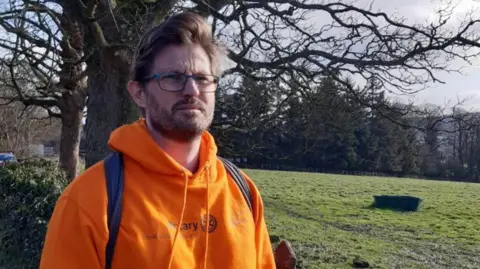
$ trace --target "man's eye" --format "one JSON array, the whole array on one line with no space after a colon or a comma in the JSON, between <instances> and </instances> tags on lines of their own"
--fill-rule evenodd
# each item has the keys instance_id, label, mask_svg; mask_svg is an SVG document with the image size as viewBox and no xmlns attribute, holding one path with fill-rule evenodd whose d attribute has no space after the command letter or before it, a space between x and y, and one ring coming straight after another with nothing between
<instances>
[{"instance_id":1,"label":"man's eye","mask_svg":"<svg viewBox=\"0 0 480 269\"><path fill-rule=\"evenodd\" d=\"M211 82L214 80L211 77L207 76L197 76L196 75L195 80L200 82L202 83L206 83Z\"/></svg>"},{"instance_id":2,"label":"man's eye","mask_svg":"<svg viewBox=\"0 0 480 269\"><path fill-rule=\"evenodd\" d=\"M169 75L165 75L164 78L169 80L176 81L181 81L183 80L183 76L178 74L167 74Z\"/></svg>"}]
</instances>

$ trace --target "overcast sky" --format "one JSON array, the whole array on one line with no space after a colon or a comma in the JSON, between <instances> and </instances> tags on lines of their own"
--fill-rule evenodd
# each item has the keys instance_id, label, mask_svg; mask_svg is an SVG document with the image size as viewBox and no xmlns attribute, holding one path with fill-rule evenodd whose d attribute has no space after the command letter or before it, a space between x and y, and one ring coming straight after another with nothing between
<instances>
[{"instance_id":1,"label":"overcast sky","mask_svg":"<svg viewBox=\"0 0 480 269\"><path fill-rule=\"evenodd\" d=\"M477 59L473 66L464 69L467 75L443 73L438 75L446 84L436 84L421 93L416 94L414 100L419 103L432 103L440 105L444 105L448 102L453 103L457 103L458 98L472 98L466 103L467 107L471 109L480 110L480 59ZM432 18L435 14L435 9L441 5L441 1L421 0L403 0L399 1L385 0L375 0L374 9L379 9L389 14L395 12L399 15L404 16L412 21L424 22L426 18ZM470 0L455 1L458 5L452 17L452 24L458 24L458 21L465 18L465 13L473 8L478 9L477 13L480 18L480 1ZM363 5L370 3L372 1L360 0L356 1L356 3ZM477 27L480 31L480 22Z\"/></svg>"}]
</instances>

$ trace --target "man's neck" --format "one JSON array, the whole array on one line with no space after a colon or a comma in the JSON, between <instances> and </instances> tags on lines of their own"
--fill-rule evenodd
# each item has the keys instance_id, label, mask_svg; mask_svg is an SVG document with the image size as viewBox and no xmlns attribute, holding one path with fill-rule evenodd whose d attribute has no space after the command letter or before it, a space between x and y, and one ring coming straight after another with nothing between
<instances>
[{"instance_id":1,"label":"man's neck","mask_svg":"<svg viewBox=\"0 0 480 269\"><path fill-rule=\"evenodd\" d=\"M169 139L164 136L162 136L159 132L154 130L147 122L147 125L150 133L157 144L171 157L181 165L193 173L197 172L199 161L199 157L201 138L199 137L189 142L182 143Z\"/></svg>"}]
</instances>

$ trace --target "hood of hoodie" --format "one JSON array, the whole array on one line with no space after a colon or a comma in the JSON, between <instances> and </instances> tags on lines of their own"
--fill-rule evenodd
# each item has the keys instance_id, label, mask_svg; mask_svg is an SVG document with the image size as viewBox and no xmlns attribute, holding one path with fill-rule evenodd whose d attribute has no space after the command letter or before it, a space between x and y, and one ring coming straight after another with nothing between
<instances>
[{"instance_id":1,"label":"hood of hoodie","mask_svg":"<svg viewBox=\"0 0 480 269\"><path fill-rule=\"evenodd\" d=\"M184 175L191 177L201 173L206 169L210 169L210 177L215 178L216 171L215 167L217 151L217 147L213 136L205 130L201 136L200 152L198 169L195 175L181 165L163 150L155 141L148 130L145 120L142 118L130 124L123 125L113 131L108 142L109 147L114 150L122 153L126 158L131 159L144 168L150 171L166 175L184 177Z\"/></svg>"},{"instance_id":2,"label":"hood of hoodie","mask_svg":"<svg viewBox=\"0 0 480 269\"><path fill-rule=\"evenodd\" d=\"M133 123L122 126L113 131L108 142L109 146L114 150L123 153L125 161L132 161L141 166L146 170L165 175L169 177L178 178L178 183L183 184L183 199L181 212L177 212L180 219L179 223L183 223L184 216L187 202L189 185L194 183L188 178L199 178L204 179L200 182L205 185L204 204L206 212L206 216L209 216L210 208L209 200L210 184L221 179L217 179L216 160L217 148L212 135L205 130L201 136L199 163L197 171L194 175L187 169L182 166L165 152L156 143L148 130L144 119L140 119ZM168 264L168 268L170 269L172 264L177 240L181 225L177 225L176 227L169 259ZM203 258L204 268L206 268L207 260L209 232L204 235L205 244L206 248L203 254Z\"/></svg>"}]
</instances>

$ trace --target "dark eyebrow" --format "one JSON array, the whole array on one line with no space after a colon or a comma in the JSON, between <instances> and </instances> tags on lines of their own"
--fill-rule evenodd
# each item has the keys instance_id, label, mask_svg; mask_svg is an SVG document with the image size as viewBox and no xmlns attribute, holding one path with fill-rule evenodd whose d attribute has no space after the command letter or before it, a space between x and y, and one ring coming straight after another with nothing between
<instances>
[{"instance_id":1,"label":"dark eyebrow","mask_svg":"<svg viewBox=\"0 0 480 269\"><path fill-rule=\"evenodd\" d=\"M183 74L188 74L184 71L180 71L179 69L169 69L171 70L166 69L165 71L159 71L156 73L166 73ZM191 74L193 75L203 76L207 76L212 75L207 72L201 71L197 72Z\"/></svg>"},{"instance_id":2,"label":"dark eyebrow","mask_svg":"<svg viewBox=\"0 0 480 269\"><path fill-rule=\"evenodd\" d=\"M184 72L182 71L176 70L178 69L172 69L174 70L162 71L160 72L163 73L171 73L180 74L184 74Z\"/></svg>"}]
</instances>

